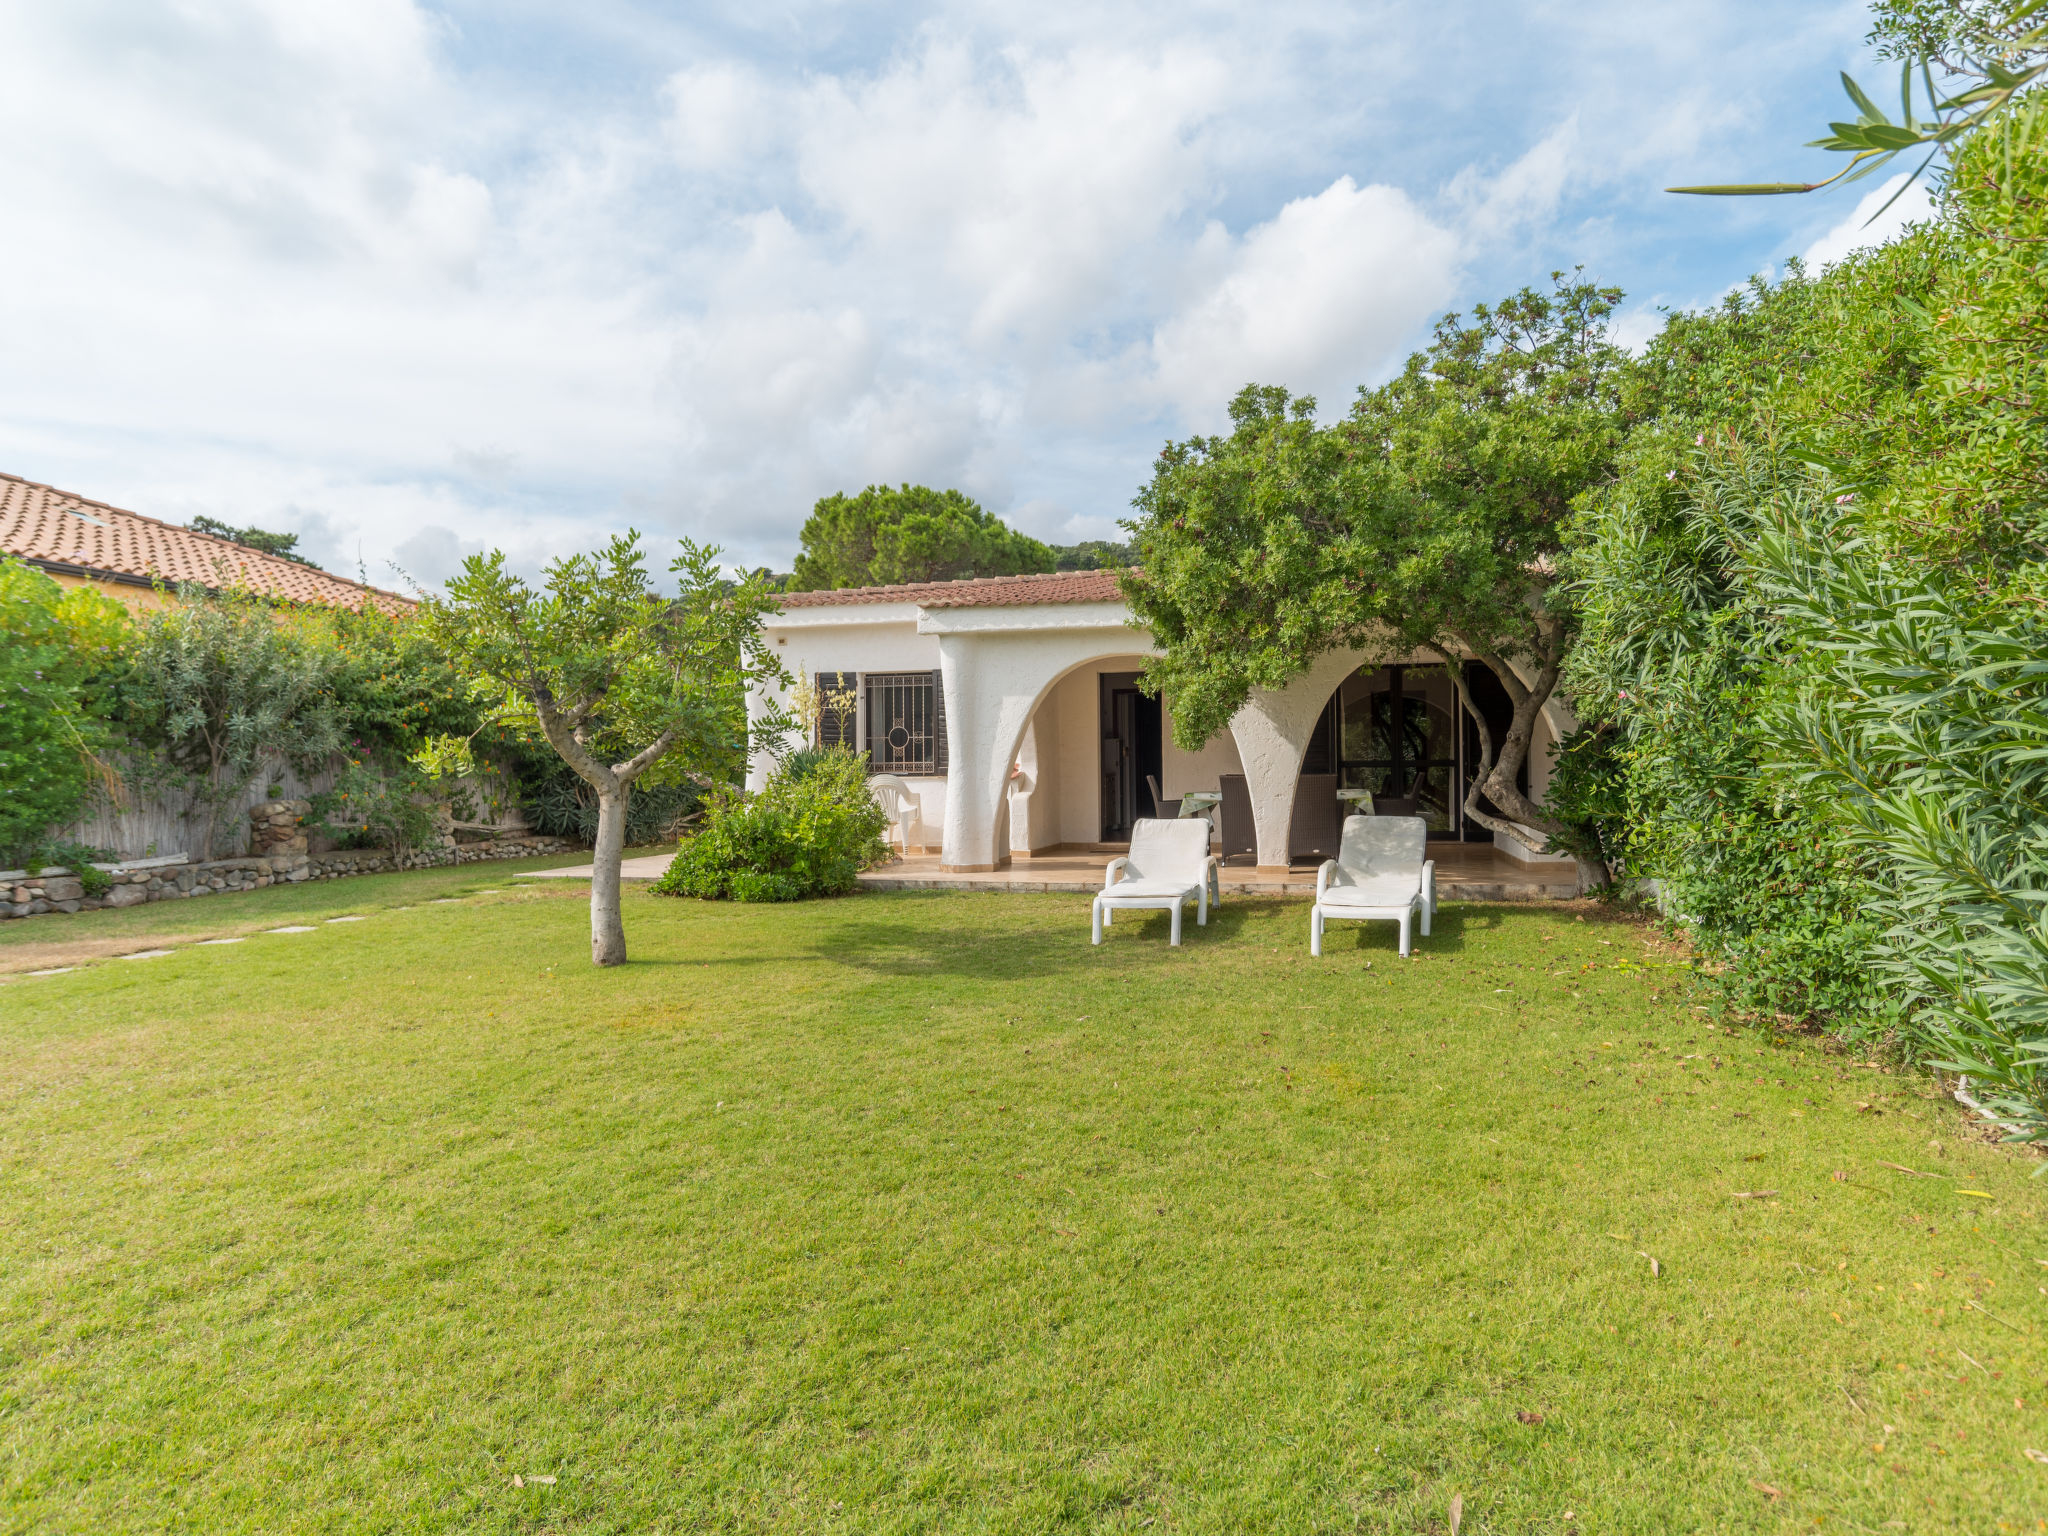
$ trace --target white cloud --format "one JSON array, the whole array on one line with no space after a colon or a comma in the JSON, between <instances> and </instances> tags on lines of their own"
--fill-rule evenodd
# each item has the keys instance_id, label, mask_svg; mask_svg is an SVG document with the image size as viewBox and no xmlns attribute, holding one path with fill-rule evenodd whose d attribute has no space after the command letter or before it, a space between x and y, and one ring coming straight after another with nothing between
<instances>
[{"instance_id":1,"label":"white cloud","mask_svg":"<svg viewBox=\"0 0 2048 1536\"><path fill-rule=\"evenodd\" d=\"M1906 187L1907 174L1899 173L1863 196L1851 213L1802 252L1802 259L1814 273L1845 258L1855 251L1885 243L1902 232L1908 224L1932 217L1934 206L1924 179Z\"/></svg>"},{"instance_id":2,"label":"white cloud","mask_svg":"<svg viewBox=\"0 0 2048 1536\"><path fill-rule=\"evenodd\" d=\"M469 6L459 27L416 0L310 7L284 0L73 0L62 6L0 6L0 139L15 148L0 160L0 466L160 515L299 528L320 557L388 582L392 557L426 579L446 576L459 553L497 544L526 569L625 525L722 540L738 563L785 563L815 497L878 479L955 484L1044 537L1109 536L1162 437L1215 426L1235 389L1257 380L1317 394L1332 414L1421 340L1432 316L1614 245L1607 201L1663 174L1661 157L1719 155L1764 88L1744 6L1677 0L1668 14L1609 0L1511 18L1464 0L1436 9L1294 0L1256 11L1046 3L1006 13L940 0L911 14L801 4L794 13L607 4L602 15ZM1459 70L1443 74L1444 39L1463 28Z\"/></svg>"},{"instance_id":3,"label":"white cloud","mask_svg":"<svg viewBox=\"0 0 2048 1536\"><path fill-rule=\"evenodd\" d=\"M804 187L877 255L908 262L961 288L969 299L968 338L980 344L1012 339L1029 346L1148 282L1143 261L1156 255L1159 234L1204 195L1209 166L1201 130L1229 101L1230 71L1213 51L1176 46L1139 54L1084 47L1052 56L1016 49L985 58L960 41L934 35L918 53L870 81L822 82L807 94L798 156Z\"/></svg>"},{"instance_id":4,"label":"white cloud","mask_svg":"<svg viewBox=\"0 0 2048 1536\"><path fill-rule=\"evenodd\" d=\"M1152 342L1160 389L1188 415L1219 417L1221 404L1246 383L1279 383L1319 397L1325 407L1341 412L1349 388L1363 382L1454 293L1461 254L1460 237L1423 213L1404 192L1384 186L1359 187L1347 175L1316 196L1289 202L1276 217L1234 242L1213 226L1207 243L1221 256L1222 275L1193 304L1162 326Z\"/></svg>"},{"instance_id":5,"label":"white cloud","mask_svg":"<svg viewBox=\"0 0 2048 1536\"><path fill-rule=\"evenodd\" d=\"M663 87L670 108L667 125L670 145L679 163L687 169L714 172L735 172L779 147L786 118L785 95L756 70L730 60L697 63L672 75Z\"/></svg>"},{"instance_id":6,"label":"white cloud","mask_svg":"<svg viewBox=\"0 0 2048 1536\"><path fill-rule=\"evenodd\" d=\"M1454 179L1447 191L1449 199L1461 209L1463 228L1476 240L1499 240L1548 221L1554 215L1571 174L1587 175L1579 128L1579 114L1575 112L1497 175L1489 177L1469 166Z\"/></svg>"},{"instance_id":7,"label":"white cloud","mask_svg":"<svg viewBox=\"0 0 2048 1536\"><path fill-rule=\"evenodd\" d=\"M1658 305L1638 303L1626 307L1614 316L1610 334L1615 343L1631 353L1641 354L1663 329L1667 318Z\"/></svg>"}]
</instances>

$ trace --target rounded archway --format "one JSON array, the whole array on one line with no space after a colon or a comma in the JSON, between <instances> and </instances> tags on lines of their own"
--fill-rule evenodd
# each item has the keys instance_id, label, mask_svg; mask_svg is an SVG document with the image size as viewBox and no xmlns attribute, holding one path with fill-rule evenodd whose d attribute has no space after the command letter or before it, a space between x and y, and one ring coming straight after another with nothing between
<instances>
[{"instance_id":1,"label":"rounded archway","mask_svg":"<svg viewBox=\"0 0 2048 1536\"><path fill-rule=\"evenodd\" d=\"M1128 817L1119 822L1112 806L1136 807L1132 814L1157 815L1150 786L1161 771L1158 759L1161 714L1159 701L1137 699L1134 678L1150 658L1125 646L1110 648L1064 667L1040 687L1007 754L997 759L1012 765L1005 803L1012 823L1010 840L998 837L998 850L1025 851L1067 843L1084 845L1128 835ZM1148 761L1130 724L1137 714L1150 720L1151 754Z\"/></svg>"},{"instance_id":2,"label":"rounded archway","mask_svg":"<svg viewBox=\"0 0 2048 1536\"><path fill-rule=\"evenodd\" d=\"M1062 628L970 629L940 631L946 706L952 750L946 801L943 867L962 872L990 869L1010 858L1009 838L1002 823L1017 810L1027 810L1031 802L1059 799L1062 779L1087 777L1100 756L1092 741L1085 744L1086 769L1073 773L1049 772L1043 758L1030 776L1026 807L1011 807L1010 793L1030 729L1043 704L1069 680L1114 659L1132 657L1138 667L1148 659L1143 649L1133 649L1130 630L1120 622ZM1077 732L1068 749L1084 749Z\"/></svg>"}]
</instances>

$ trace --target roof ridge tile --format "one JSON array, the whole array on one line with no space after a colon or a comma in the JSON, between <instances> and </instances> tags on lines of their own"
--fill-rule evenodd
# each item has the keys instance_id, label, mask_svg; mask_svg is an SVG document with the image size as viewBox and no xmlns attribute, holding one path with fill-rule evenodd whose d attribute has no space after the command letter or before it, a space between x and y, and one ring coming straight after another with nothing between
<instances>
[{"instance_id":1,"label":"roof ridge tile","mask_svg":"<svg viewBox=\"0 0 2048 1536\"><path fill-rule=\"evenodd\" d=\"M782 608L861 605L870 603L909 602L928 607L1003 606L1113 601L1121 600L1120 579L1126 572L1121 568L1080 571L1044 572L784 593Z\"/></svg>"}]
</instances>

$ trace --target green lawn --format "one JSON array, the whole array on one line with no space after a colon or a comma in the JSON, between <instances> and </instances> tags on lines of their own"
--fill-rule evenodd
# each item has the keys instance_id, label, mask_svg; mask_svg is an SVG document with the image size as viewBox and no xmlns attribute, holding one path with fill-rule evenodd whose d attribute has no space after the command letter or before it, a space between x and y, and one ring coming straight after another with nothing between
<instances>
[{"instance_id":1,"label":"green lawn","mask_svg":"<svg viewBox=\"0 0 2048 1536\"><path fill-rule=\"evenodd\" d=\"M1975 1141L1919 1078L1711 1027L1641 927L1561 910L1446 908L1414 964L1392 954L1392 925L1334 929L1324 960L1310 961L1301 903L1239 900L1170 951L1163 917L1122 922L1092 951L1083 897L902 894L771 909L627 899L632 966L593 971L579 883L528 890L494 866L326 885L66 920L82 939L208 922L246 929L359 910L366 920L0 983L0 1510L9 1529L44 1531L1444 1531L1461 1496L1465 1532L2036 1531L2048 1514L2046 1357L2048 1188L2022 1156Z\"/></svg>"}]
</instances>

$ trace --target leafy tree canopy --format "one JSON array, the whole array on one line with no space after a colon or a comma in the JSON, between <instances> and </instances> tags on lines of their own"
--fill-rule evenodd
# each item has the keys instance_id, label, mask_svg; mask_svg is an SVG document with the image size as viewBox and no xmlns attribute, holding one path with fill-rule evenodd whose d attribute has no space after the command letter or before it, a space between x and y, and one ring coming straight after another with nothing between
<instances>
[{"instance_id":1,"label":"leafy tree canopy","mask_svg":"<svg viewBox=\"0 0 2048 1536\"><path fill-rule=\"evenodd\" d=\"M1095 540L1067 546L1050 545L1054 558L1054 569L1061 571L1116 570L1128 568L1136 563L1137 555L1134 546L1128 543Z\"/></svg>"},{"instance_id":2,"label":"leafy tree canopy","mask_svg":"<svg viewBox=\"0 0 2048 1536\"><path fill-rule=\"evenodd\" d=\"M1055 570L1055 552L1046 545L1012 529L961 492L905 484L899 487L870 486L853 496L837 493L819 500L801 532L801 548L789 590L797 591L922 582Z\"/></svg>"},{"instance_id":3,"label":"leafy tree canopy","mask_svg":"<svg viewBox=\"0 0 2048 1536\"><path fill-rule=\"evenodd\" d=\"M1173 696L1176 738L1193 747L1222 728L1255 688L1279 689L1330 648L1475 654L1489 664L1516 705L1514 723L1466 810L1486 824L1475 804L1479 789L1516 819L1546 829L1549 820L1514 787L1541 706L1554 688L1572 623L1555 590L1564 527L1577 497L1610 473L1626 426L1619 378L1625 355L1608 340L1607 324L1621 293L1559 272L1548 294L1530 290L1439 323L1433 343L1382 388L1362 388L1348 418L1326 427L1314 420L1315 402L1274 387L1247 387L1231 404L1231 434L1167 444L1132 521L1142 568L1126 585L1133 605L1166 652L1147 669L1148 685Z\"/></svg>"}]
</instances>

